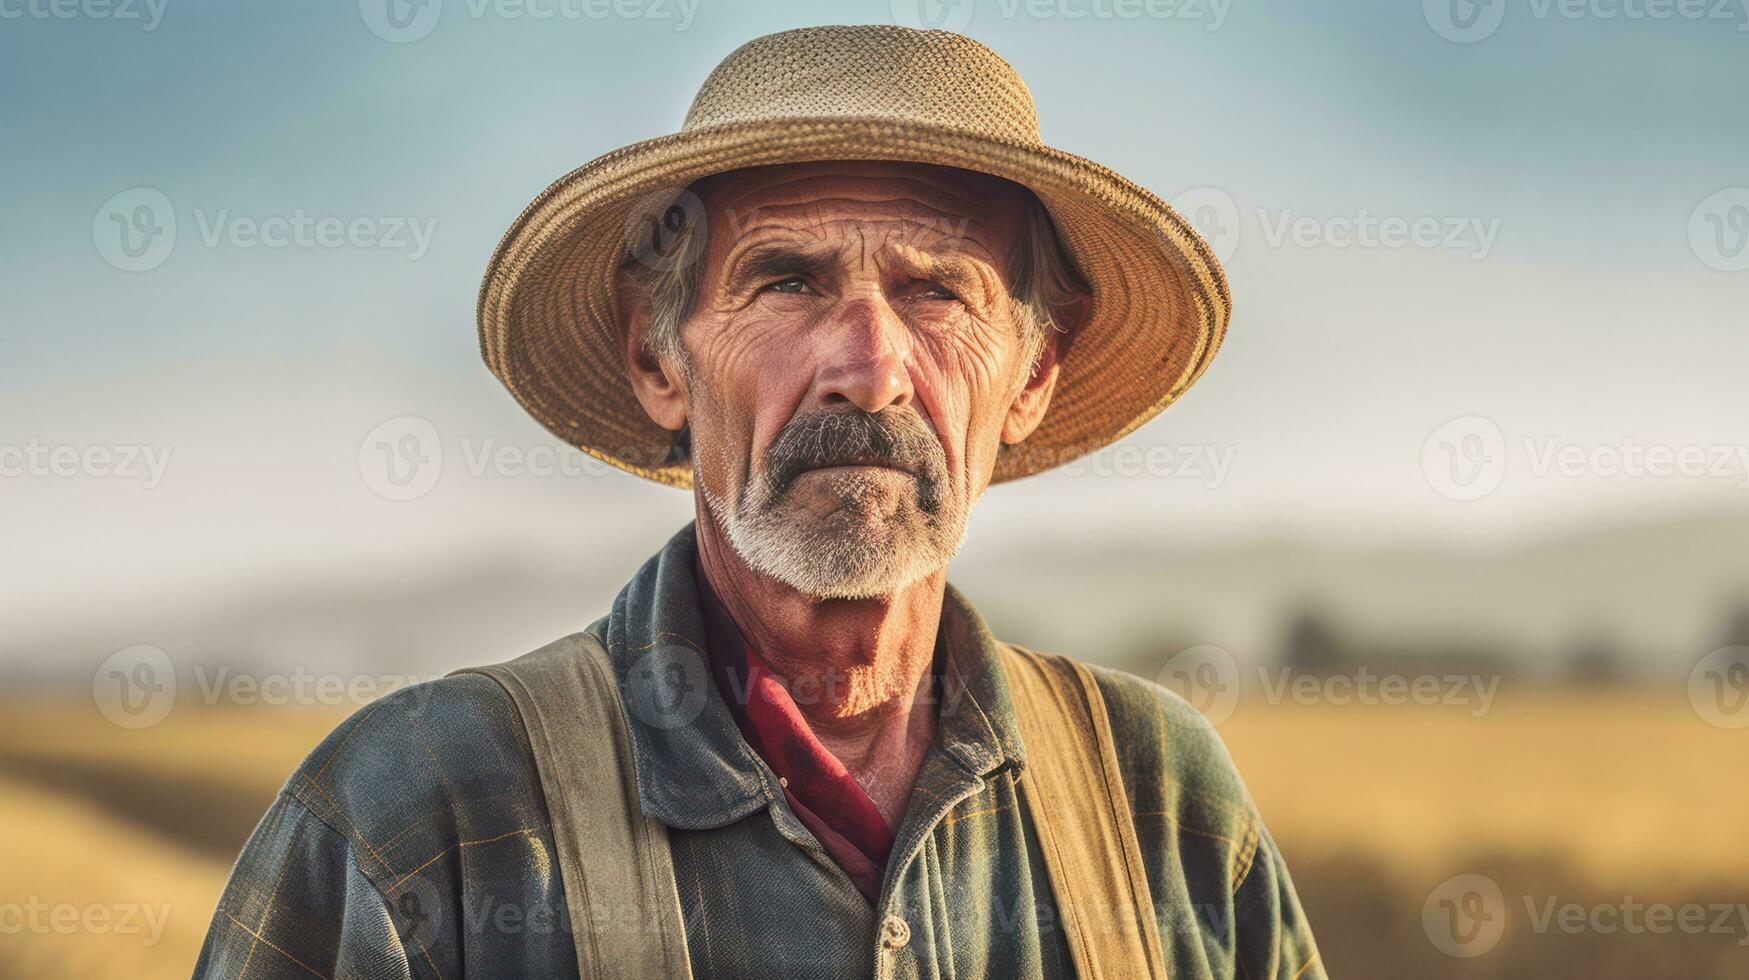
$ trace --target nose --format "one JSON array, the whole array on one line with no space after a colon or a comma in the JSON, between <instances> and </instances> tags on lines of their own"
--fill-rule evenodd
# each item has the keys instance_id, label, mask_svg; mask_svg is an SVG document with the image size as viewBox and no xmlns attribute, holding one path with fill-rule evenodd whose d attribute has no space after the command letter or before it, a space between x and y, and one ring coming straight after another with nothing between
<instances>
[{"instance_id":1,"label":"nose","mask_svg":"<svg viewBox=\"0 0 1749 980\"><path fill-rule=\"evenodd\" d=\"M909 337L907 328L882 298L865 297L846 302L842 314L822 331L822 360L816 372L813 395L817 402L835 408L849 402L870 415L888 408L907 406L915 395L904 359Z\"/></svg>"}]
</instances>

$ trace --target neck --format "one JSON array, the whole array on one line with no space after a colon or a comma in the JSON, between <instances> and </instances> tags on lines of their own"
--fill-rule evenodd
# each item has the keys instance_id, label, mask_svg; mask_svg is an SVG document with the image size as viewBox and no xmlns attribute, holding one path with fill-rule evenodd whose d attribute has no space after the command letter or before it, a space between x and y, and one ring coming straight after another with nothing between
<instances>
[{"instance_id":1,"label":"neck","mask_svg":"<svg viewBox=\"0 0 1749 980\"><path fill-rule=\"evenodd\" d=\"M935 717L929 684L945 584L945 570L939 570L892 595L863 599L822 599L802 593L745 565L698 496L696 531L700 569L750 647L790 693L814 734L856 777L894 828L924 753L934 735Z\"/></svg>"}]
</instances>

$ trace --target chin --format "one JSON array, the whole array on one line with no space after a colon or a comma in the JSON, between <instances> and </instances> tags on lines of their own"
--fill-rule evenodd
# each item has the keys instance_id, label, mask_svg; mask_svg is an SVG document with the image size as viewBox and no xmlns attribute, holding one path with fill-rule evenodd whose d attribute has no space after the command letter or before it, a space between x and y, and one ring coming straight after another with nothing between
<instances>
[{"instance_id":1,"label":"chin","mask_svg":"<svg viewBox=\"0 0 1749 980\"><path fill-rule=\"evenodd\" d=\"M774 509L785 520L798 526L813 526L824 530L835 526L846 533L855 533L866 524L873 531L895 525L920 528L930 520L919 505L919 490L913 477L900 471L869 467L845 467L813 471L798 478Z\"/></svg>"},{"instance_id":2,"label":"chin","mask_svg":"<svg viewBox=\"0 0 1749 980\"><path fill-rule=\"evenodd\" d=\"M831 476L829 485L803 488L800 480L778 505L733 514L723 523L730 543L746 565L803 593L821 599L865 599L891 596L943 568L957 551L965 536L966 514L925 514L919 506L914 487L896 493L890 478L848 472ZM807 479L808 483L826 483L825 476ZM908 483L908 474L896 473Z\"/></svg>"}]
</instances>

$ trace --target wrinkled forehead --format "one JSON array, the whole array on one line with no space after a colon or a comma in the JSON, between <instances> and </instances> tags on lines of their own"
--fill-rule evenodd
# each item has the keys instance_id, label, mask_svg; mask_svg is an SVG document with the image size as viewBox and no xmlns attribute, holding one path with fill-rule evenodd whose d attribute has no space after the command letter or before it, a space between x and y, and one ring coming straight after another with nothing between
<instances>
[{"instance_id":1,"label":"wrinkled forehead","mask_svg":"<svg viewBox=\"0 0 1749 980\"><path fill-rule=\"evenodd\" d=\"M718 255L756 241L839 242L852 238L865 245L968 254L996 262L1006 262L1022 231L1029 191L1001 178L950 167L882 161L833 161L742 169L707 178L693 186L705 209L710 251Z\"/></svg>"}]
</instances>

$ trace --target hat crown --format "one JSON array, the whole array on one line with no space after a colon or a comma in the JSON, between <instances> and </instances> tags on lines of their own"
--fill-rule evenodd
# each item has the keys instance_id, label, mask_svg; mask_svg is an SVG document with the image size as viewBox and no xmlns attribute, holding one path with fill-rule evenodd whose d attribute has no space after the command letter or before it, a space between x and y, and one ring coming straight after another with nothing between
<instances>
[{"instance_id":1,"label":"hat crown","mask_svg":"<svg viewBox=\"0 0 1749 980\"><path fill-rule=\"evenodd\" d=\"M857 25L798 29L759 37L732 52L706 77L687 114L682 130L776 119L879 119L955 130L995 139L1033 145L1040 141L1036 112L1029 90L1014 69L997 54L970 38L950 32L883 25Z\"/></svg>"}]
</instances>

